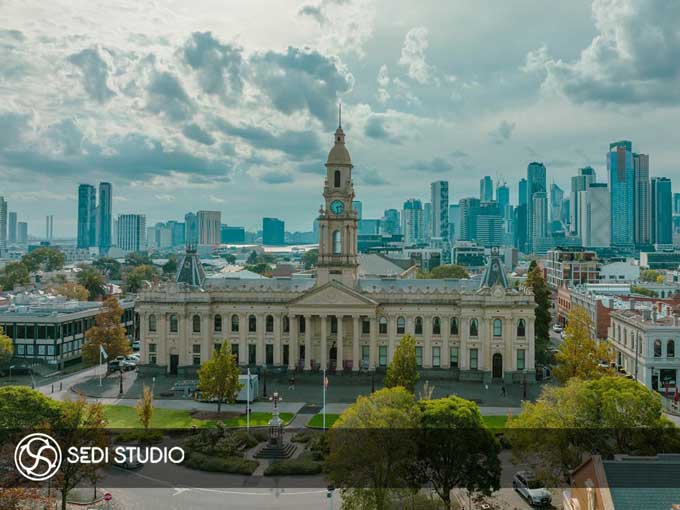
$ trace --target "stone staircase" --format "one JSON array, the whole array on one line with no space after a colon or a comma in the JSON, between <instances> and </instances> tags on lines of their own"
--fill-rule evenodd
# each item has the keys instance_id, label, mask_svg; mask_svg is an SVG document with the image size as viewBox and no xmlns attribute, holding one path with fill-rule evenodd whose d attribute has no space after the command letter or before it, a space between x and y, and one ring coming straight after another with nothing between
<instances>
[{"instance_id":1,"label":"stone staircase","mask_svg":"<svg viewBox=\"0 0 680 510\"><path fill-rule=\"evenodd\" d=\"M290 442L279 445L267 443L253 456L258 459L264 459L279 460L292 458L297 448L297 446Z\"/></svg>"}]
</instances>

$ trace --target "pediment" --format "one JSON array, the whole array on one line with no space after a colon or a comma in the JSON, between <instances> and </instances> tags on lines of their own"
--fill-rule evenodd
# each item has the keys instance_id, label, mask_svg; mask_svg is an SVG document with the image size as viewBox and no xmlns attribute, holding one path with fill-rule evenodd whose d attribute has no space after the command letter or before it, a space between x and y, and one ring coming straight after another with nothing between
<instances>
[{"instance_id":1,"label":"pediment","mask_svg":"<svg viewBox=\"0 0 680 510\"><path fill-rule=\"evenodd\" d=\"M336 281L331 281L319 287L312 289L293 301L289 303L289 306L318 307L342 305L340 306L363 307L376 307L378 303L358 292Z\"/></svg>"}]
</instances>

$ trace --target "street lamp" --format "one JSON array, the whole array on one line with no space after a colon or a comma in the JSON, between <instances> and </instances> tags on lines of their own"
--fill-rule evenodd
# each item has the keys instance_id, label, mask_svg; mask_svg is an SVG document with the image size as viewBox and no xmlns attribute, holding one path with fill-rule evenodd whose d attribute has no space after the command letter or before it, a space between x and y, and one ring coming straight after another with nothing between
<instances>
[{"instance_id":1,"label":"street lamp","mask_svg":"<svg viewBox=\"0 0 680 510\"><path fill-rule=\"evenodd\" d=\"M16 368L15 367L14 365L10 365L9 368L9 382L11 382L12 378L12 369Z\"/></svg>"},{"instance_id":2,"label":"street lamp","mask_svg":"<svg viewBox=\"0 0 680 510\"><path fill-rule=\"evenodd\" d=\"M263 397L266 398L267 396L267 392L266 373L266 366L264 363L262 367L263 385Z\"/></svg>"},{"instance_id":3,"label":"street lamp","mask_svg":"<svg viewBox=\"0 0 680 510\"><path fill-rule=\"evenodd\" d=\"M122 396L123 394L123 370L121 367L119 370L120 374L119 383L119 396Z\"/></svg>"}]
</instances>

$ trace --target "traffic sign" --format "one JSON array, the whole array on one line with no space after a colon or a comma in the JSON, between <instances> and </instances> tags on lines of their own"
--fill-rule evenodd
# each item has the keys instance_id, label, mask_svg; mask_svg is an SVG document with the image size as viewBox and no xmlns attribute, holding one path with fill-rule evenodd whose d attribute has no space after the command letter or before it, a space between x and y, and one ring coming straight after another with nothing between
<instances>
[{"instance_id":1,"label":"traffic sign","mask_svg":"<svg viewBox=\"0 0 680 510\"><path fill-rule=\"evenodd\" d=\"M104 494L104 500L106 501L110 501L112 500L112 496L110 492L109 494L108 492Z\"/></svg>"}]
</instances>

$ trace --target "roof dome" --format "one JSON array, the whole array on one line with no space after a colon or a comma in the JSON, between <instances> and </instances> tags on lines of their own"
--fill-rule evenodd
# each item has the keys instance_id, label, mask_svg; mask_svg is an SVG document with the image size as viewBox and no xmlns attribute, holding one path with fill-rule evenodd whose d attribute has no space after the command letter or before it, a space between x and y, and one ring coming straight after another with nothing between
<instances>
[{"instance_id":1,"label":"roof dome","mask_svg":"<svg viewBox=\"0 0 680 510\"><path fill-rule=\"evenodd\" d=\"M351 165L351 159L344 140L345 136L341 127L339 126L334 135L335 142L328 155L327 165Z\"/></svg>"}]
</instances>

